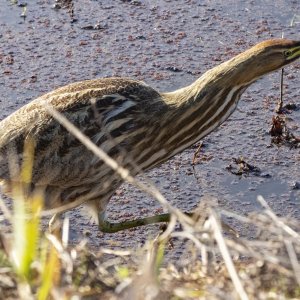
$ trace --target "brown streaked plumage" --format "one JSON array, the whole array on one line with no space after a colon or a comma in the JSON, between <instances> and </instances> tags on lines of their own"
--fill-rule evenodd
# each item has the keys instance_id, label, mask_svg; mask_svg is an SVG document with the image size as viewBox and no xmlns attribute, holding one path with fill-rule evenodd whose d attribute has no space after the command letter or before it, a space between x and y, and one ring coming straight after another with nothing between
<instances>
[{"instance_id":1,"label":"brown streaked plumage","mask_svg":"<svg viewBox=\"0 0 300 300\"><path fill-rule=\"evenodd\" d=\"M300 42L288 40L278 39L263 42L208 71L191 85L170 93L160 93L142 82L124 78L113 78L89 80L68 85L40 97L21 108L0 122L0 178L3 190L8 192L18 177L11 178L8 163L11 153L17 153L19 165L22 161L24 140L30 136L35 142L35 152L32 179L32 188L42 188L45 192L45 210L60 207L64 210L66 204L77 205L81 203L91 207L93 212L98 215L101 230L112 232L122 229L169 219L166 214L161 218L146 218L141 221L110 224L105 220L105 210L111 196L122 183L121 178L88 150L61 125L48 114L42 102L46 101L66 117L97 145L134 174L155 167L204 137L225 121L234 111L241 95L250 84L265 74L280 68L300 57Z\"/></svg>"}]
</instances>

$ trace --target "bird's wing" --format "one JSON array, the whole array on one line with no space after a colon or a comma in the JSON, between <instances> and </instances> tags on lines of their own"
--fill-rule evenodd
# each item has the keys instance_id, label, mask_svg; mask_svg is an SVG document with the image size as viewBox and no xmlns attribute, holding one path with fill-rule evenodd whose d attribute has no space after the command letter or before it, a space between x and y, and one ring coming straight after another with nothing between
<instances>
[{"instance_id":1,"label":"bird's wing","mask_svg":"<svg viewBox=\"0 0 300 300\"><path fill-rule=\"evenodd\" d=\"M0 178L9 178L7 157L10 150L14 146L21 163L24 140L29 134L35 138L35 156L33 181L41 183L67 182L73 178L79 179L84 176L89 176L91 166L99 161L70 133L47 113L42 104L45 100L63 114L89 138L109 154L116 157L119 153L118 149L120 145L128 152L137 128L142 126L151 118L147 113L147 106L156 101L160 103L160 96L156 91L140 82L116 79L90 81L71 85L57 90L41 97L28 104L0 123Z\"/></svg>"}]
</instances>

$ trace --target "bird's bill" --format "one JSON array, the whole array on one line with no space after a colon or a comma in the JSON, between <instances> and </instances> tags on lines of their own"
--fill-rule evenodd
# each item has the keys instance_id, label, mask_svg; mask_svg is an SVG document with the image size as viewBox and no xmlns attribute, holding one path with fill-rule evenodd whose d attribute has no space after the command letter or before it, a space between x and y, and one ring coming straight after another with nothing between
<instances>
[{"instance_id":1,"label":"bird's bill","mask_svg":"<svg viewBox=\"0 0 300 300\"><path fill-rule=\"evenodd\" d=\"M292 60L296 59L300 57L300 46L297 46L292 48L286 51L290 52L289 53L288 57L287 55L287 60Z\"/></svg>"}]
</instances>

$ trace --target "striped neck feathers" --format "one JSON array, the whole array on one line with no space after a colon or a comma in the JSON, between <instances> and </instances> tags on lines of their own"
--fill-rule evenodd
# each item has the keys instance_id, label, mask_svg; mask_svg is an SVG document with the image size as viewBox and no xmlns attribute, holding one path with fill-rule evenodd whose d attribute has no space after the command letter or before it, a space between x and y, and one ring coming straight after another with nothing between
<instances>
[{"instance_id":1,"label":"striped neck feathers","mask_svg":"<svg viewBox=\"0 0 300 300\"><path fill-rule=\"evenodd\" d=\"M229 91L232 89L237 89L247 87L266 73L259 62L259 53L253 53L253 51L246 51L231 59L209 70L193 83L188 86L169 93L163 93L162 95L166 103L177 108L181 106L190 105L202 100L202 99L209 94L217 94L220 90L225 89Z\"/></svg>"},{"instance_id":2,"label":"striped neck feathers","mask_svg":"<svg viewBox=\"0 0 300 300\"><path fill-rule=\"evenodd\" d=\"M161 131L162 139L166 144L170 154L174 155L204 137L224 122L234 111L238 103L239 98L248 86L260 76L248 76L246 71L249 61L245 60L245 56L240 55L208 71L191 85L173 92L160 94L166 103L171 108L164 117L164 122L167 124L161 127L168 128L168 132ZM245 69L245 75L240 72ZM173 126L167 126L170 122Z\"/></svg>"}]
</instances>

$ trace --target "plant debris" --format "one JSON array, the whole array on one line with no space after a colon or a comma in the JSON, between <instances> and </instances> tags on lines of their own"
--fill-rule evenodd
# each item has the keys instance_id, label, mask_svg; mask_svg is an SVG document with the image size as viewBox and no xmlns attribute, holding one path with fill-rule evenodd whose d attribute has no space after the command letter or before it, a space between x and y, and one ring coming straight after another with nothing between
<instances>
[{"instance_id":1,"label":"plant debris","mask_svg":"<svg viewBox=\"0 0 300 300\"><path fill-rule=\"evenodd\" d=\"M288 103L284 106L283 107L283 108L289 111L295 111L299 109L298 105L294 103Z\"/></svg>"},{"instance_id":2,"label":"plant debris","mask_svg":"<svg viewBox=\"0 0 300 300\"><path fill-rule=\"evenodd\" d=\"M108 28L108 25L106 24L101 25L99 21L98 23L97 23L94 25L86 25L81 27L81 29L86 30L104 30Z\"/></svg>"},{"instance_id":3,"label":"plant debris","mask_svg":"<svg viewBox=\"0 0 300 300\"><path fill-rule=\"evenodd\" d=\"M233 162L233 164L229 164L226 168L228 171L235 175L240 175L238 176L245 175L247 176L250 175L265 177L270 177L270 175L268 174L262 174L261 170L259 168L248 163L242 157L240 158L232 158Z\"/></svg>"},{"instance_id":4,"label":"plant debris","mask_svg":"<svg viewBox=\"0 0 300 300\"><path fill-rule=\"evenodd\" d=\"M177 72L182 72L182 69L179 68L175 66L167 66L165 69L168 71L174 72L179 73Z\"/></svg>"},{"instance_id":5,"label":"plant debris","mask_svg":"<svg viewBox=\"0 0 300 300\"><path fill-rule=\"evenodd\" d=\"M54 9L67 9L70 17L71 19L71 23L73 23L77 21L74 14L74 4L73 0L55 0L55 4L53 6Z\"/></svg>"},{"instance_id":6,"label":"plant debris","mask_svg":"<svg viewBox=\"0 0 300 300\"><path fill-rule=\"evenodd\" d=\"M272 124L271 128L269 132L272 137L271 142L272 143L279 146L281 145L285 145L290 147L291 148L296 148L300 147L300 138L295 136L289 129L286 124L286 121L284 116L279 115L277 116L273 116L272 119Z\"/></svg>"},{"instance_id":7,"label":"plant debris","mask_svg":"<svg viewBox=\"0 0 300 300\"><path fill-rule=\"evenodd\" d=\"M201 213L200 220L195 219L191 225L194 231L176 230L169 228L155 239L149 241L142 248L128 250L100 248L95 251L89 248L85 239L77 245L65 245L56 237L47 233L41 233L39 247L43 248L46 242L48 250L48 258L37 256L31 265L29 271L31 275L26 280L18 275L12 262L13 250L10 245L11 237L7 235L0 235L0 292L3 298L10 299L122 299L266 299L296 299L300 296L299 261L300 249L299 222L290 218L280 218L276 216L262 197L257 198L263 209L244 216L210 206L211 200L199 206ZM255 227L257 233L255 237L250 239L223 234L220 225L220 214ZM167 251L175 251L179 246L185 258L180 261L165 261ZM49 282L48 298L39 293L40 287L47 278ZM174 243L171 249L167 246L171 238ZM52 276L44 278L41 276L45 271ZM237 285L233 278L239 282L241 290L237 290ZM55 259L52 265L50 259L54 254Z\"/></svg>"},{"instance_id":8,"label":"plant debris","mask_svg":"<svg viewBox=\"0 0 300 300\"><path fill-rule=\"evenodd\" d=\"M214 158L213 157L212 155L208 155L204 153L201 153L203 148L205 148L205 145L203 141L198 142L200 143L194 145L193 147L196 149L193 156L192 165L193 167L201 161L209 161Z\"/></svg>"},{"instance_id":9,"label":"plant debris","mask_svg":"<svg viewBox=\"0 0 300 300\"><path fill-rule=\"evenodd\" d=\"M199 155L199 154L203 145L203 141L202 140L199 144L199 145L194 153L192 163L193 167L196 163L197 156Z\"/></svg>"},{"instance_id":10,"label":"plant debris","mask_svg":"<svg viewBox=\"0 0 300 300\"><path fill-rule=\"evenodd\" d=\"M289 103L283 106L283 81L284 69L281 70L280 94L280 98L275 111L278 115L272 117L272 124L271 128L269 132L272 137L271 142L276 145L285 145L291 148L298 148L300 145L300 138L296 137L289 129L286 124L286 120L284 114L290 113L290 110L297 110L297 104Z\"/></svg>"}]
</instances>

